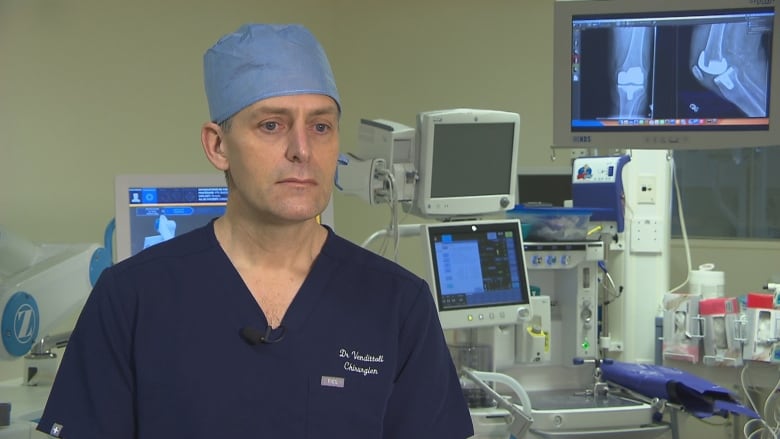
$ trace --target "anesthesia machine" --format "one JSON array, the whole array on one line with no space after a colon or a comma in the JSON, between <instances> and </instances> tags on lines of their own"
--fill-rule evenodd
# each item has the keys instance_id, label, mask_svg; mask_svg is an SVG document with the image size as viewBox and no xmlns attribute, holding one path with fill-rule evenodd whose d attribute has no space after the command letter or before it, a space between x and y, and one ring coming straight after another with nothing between
<instances>
[{"instance_id":1,"label":"anesthesia machine","mask_svg":"<svg viewBox=\"0 0 780 439\"><path fill-rule=\"evenodd\" d=\"M550 209L515 207L516 193L516 171L513 165L518 153L519 116L491 110L457 109L418 113L416 128L381 119L361 122L359 151L342 160L336 186L371 203L396 203L406 211L435 222L400 226L395 219L380 235L397 242L398 237L419 234L423 244L428 278L455 365L462 372L463 393L469 404L477 438L540 437L656 437L670 430L668 423L660 422L659 407L616 390L602 379L599 316L606 243L588 235L589 208ZM612 222L614 230L623 211L620 174L628 157L591 160L591 168L598 173L603 168L606 175L595 175L582 193L587 201L589 188L615 193L609 206L602 206L602 222ZM502 173L496 172L496 163L509 163Z\"/></svg>"}]
</instances>

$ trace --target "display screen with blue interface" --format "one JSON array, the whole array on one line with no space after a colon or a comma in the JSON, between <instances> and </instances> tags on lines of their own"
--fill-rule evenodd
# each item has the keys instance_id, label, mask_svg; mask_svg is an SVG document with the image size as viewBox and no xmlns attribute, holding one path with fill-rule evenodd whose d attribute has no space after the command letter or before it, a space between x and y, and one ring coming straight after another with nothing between
<instances>
[{"instance_id":1,"label":"display screen with blue interface","mask_svg":"<svg viewBox=\"0 0 780 439\"><path fill-rule=\"evenodd\" d=\"M528 302L522 246L517 227L506 224L497 224L491 227L440 227L430 230L430 240L437 294L440 311L449 309L470 308Z\"/></svg>"},{"instance_id":2,"label":"display screen with blue interface","mask_svg":"<svg viewBox=\"0 0 780 439\"><path fill-rule=\"evenodd\" d=\"M224 214L228 193L227 187L215 186L211 187L132 187L128 189L128 200L130 212L130 248L133 255L148 247L167 240L207 224L211 220Z\"/></svg>"}]
</instances>

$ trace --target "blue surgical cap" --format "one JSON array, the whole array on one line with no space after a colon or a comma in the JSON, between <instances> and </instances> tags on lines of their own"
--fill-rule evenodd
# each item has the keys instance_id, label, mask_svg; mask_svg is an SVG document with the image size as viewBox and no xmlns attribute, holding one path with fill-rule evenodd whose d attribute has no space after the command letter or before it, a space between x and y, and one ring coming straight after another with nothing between
<instances>
[{"instance_id":1,"label":"blue surgical cap","mask_svg":"<svg viewBox=\"0 0 780 439\"><path fill-rule=\"evenodd\" d=\"M211 121L221 123L243 109L262 99L279 96L303 94L320 94L332 97L341 110L340 99L330 65L323 48L309 30L298 24L247 24L222 38L204 54L204 80Z\"/></svg>"}]
</instances>

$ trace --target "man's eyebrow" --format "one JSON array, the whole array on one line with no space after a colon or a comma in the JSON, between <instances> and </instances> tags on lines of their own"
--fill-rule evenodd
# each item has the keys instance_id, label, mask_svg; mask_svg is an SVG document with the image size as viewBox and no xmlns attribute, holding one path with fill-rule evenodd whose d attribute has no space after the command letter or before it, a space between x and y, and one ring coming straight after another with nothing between
<instances>
[{"instance_id":1,"label":"man's eyebrow","mask_svg":"<svg viewBox=\"0 0 780 439\"><path fill-rule=\"evenodd\" d=\"M250 115L253 117L258 117L264 114L285 115L292 115L293 111L289 108L285 107L265 105L261 105L251 111ZM338 109L334 106L327 106L316 108L307 114L311 116L330 115L338 115Z\"/></svg>"},{"instance_id":2,"label":"man's eyebrow","mask_svg":"<svg viewBox=\"0 0 780 439\"><path fill-rule=\"evenodd\" d=\"M326 106L328 107L323 107L316 109L315 110L311 112L311 115L319 116L320 115L336 115L340 114L336 106Z\"/></svg>"}]
</instances>

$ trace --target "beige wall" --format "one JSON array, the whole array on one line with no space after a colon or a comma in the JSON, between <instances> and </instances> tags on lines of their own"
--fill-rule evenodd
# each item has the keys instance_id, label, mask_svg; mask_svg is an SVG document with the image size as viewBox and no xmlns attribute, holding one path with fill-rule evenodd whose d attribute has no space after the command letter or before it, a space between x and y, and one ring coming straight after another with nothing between
<instances>
[{"instance_id":1,"label":"beige wall","mask_svg":"<svg viewBox=\"0 0 780 439\"><path fill-rule=\"evenodd\" d=\"M417 111L454 107L491 108L518 112L522 117L521 166L566 166L566 159L550 160L552 97L552 0L428 1L293 0L273 2L243 0L213 1L0 0L0 224L36 242L101 242L105 226L113 216L113 176L119 173L200 172L211 170L199 147L199 127L207 117L201 74L201 53L221 35L248 21L301 22L317 33L329 53L343 99L342 150L354 150L359 118L382 118L412 125ZM758 288L770 273L780 272L780 247L775 243L695 242L693 264L712 262L727 272L727 290L734 295ZM356 198L335 195L336 231L358 243L390 221L387 206L369 207ZM681 282L686 272L684 255L676 242L672 252L672 286ZM414 271L421 271L417 243L404 243L401 256Z\"/></svg>"},{"instance_id":2,"label":"beige wall","mask_svg":"<svg viewBox=\"0 0 780 439\"><path fill-rule=\"evenodd\" d=\"M489 8L476 1L457 6L450 2L309 1L265 2L233 0L229 2L151 1L120 2L97 0L62 1L34 0L21 2L0 0L0 224L36 242L101 242L104 228L113 215L113 175L120 173L197 172L211 170L200 149L198 129L207 116L201 73L201 53L221 35L248 21L297 21L312 28L329 52L344 103L342 149L353 150L360 117L383 117L411 125L417 111L453 107L480 107L517 111L523 118L523 163L549 163L551 81L549 29L552 16L552 1L493 1ZM358 242L387 222L387 207L370 208L355 199L336 196L336 222L339 232Z\"/></svg>"},{"instance_id":3,"label":"beige wall","mask_svg":"<svg viewBox=\"0 0 780 439\"><path fill-rule=\"evenodd\" d=\"M22 1L2 0L0 4L0 223L18 233L38 242L72 242L101 241L103 230L113 215L113 176L119 173L194 172L211 170L200 149L199 128L208 115L202 86L201 57L205 49L224 33L249 20L305 21L328 42L336 13L313 6L315 2L269 2L264 6L255 1L215 2L157 1L45 0Z\"/></svg>"}]
</instances>

